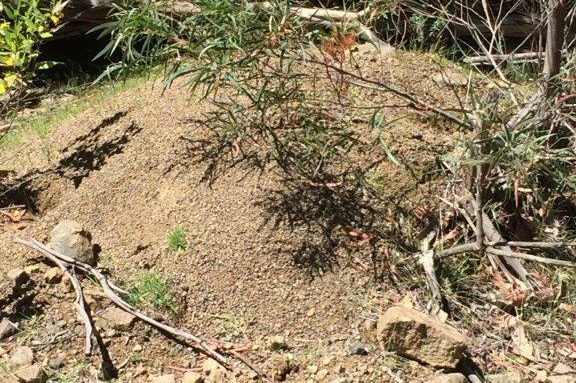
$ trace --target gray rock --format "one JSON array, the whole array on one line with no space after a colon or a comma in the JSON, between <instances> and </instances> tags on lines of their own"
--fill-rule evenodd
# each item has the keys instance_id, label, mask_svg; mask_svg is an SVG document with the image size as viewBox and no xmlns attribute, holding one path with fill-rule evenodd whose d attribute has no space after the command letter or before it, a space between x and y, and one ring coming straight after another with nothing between
<instances>
[{"instance_id":1,"label":"gray rock","mask_svg":"<svg viewBox=\"0 0 576 383\"><path fill-rule=\"evenodd\" d=\"M172 374L168 374L164 375L155 377L152 378L152 383L175 383L175 376Z\"/></svg>"},{"instance_id":2,"label":"gray rock","mask_svg":"<svg viewBox=\"0 0 576 383\"><path fill-rule=\"evenodd\" d=\"M352 341L349 345L350 352L354 355L368 355L370 351L369 347L363 343L358 341Z\"/></svg>"},{"instance_id":3,"label":"gray rock","mask_svg":"<svg viewBox=\"0 0 576 383\"><path fill-rule=\"evenodd\" d=\"M54 370L56 370L60 368L64 365L64 357L61 355L58 356L49 360L48 363L48 367L49 367Z\"/></svg>"},{"instance_id":4,"label":"gray rock","mask_svg":"<svg viewBox=\"0 0 576 383\"><path fill-rule=\"evenodd\" d=\"M47 381L47 376L45 372L39 364L32 364L34 365L23 366L15 371L14 374L24 383L43 383Z\"/></svg>"},{"instance_id":5,"label":"gray rock","mask_svg":"<svg viewBox=\"0 0 576 383\"><path fill-rule=\"evenodd\" d=\"M81 226L78 222L71 220L61 220L51 232L49 247L65 255L94 266L96 262L91 241L91 234Z\"/></svg>"},{"instance_id":6,"label":"gray rock","mask_svg":"<svg viewBox=\"0 0 576 383\"><path fill-rule=\"evenodd\" d=\"M9 362L13 367L24 366L32 364L34 358L33 351L30 347L24 346L20 346L13 349L10 353L9 358Z\"/></svg>"},{"instance_id":7,"label":"gray rock","mask_svg":"<svg viewBox=\"0 0 576 383\"><path fill-rule=\"evenodd\" d=\"M398 306L389 309L380 317L377 326L377 339L383 347L390 351L394 351L415 360L429 364L435 367L446 368L455 368L458 362L465 354L467 350L467 339L451 326L438 322L433 318L408 307Z\"/></svg>"},{"instance_id":8,"label":"gray rock","mask_svg":"<svg viewBox=\"0 0 576 383\"><path fill-rule=\"evenodd\" d=\"M468 381L467 379L463 374L459 373L451 373L449 374L444 374L436 376L428 380L427 379L427 383L465 383Z\"/></svg>"},{"instance_id":9,"label":"gray rock","mask_svg":"<svg viewBox=\"0 0 576 383\"><path fill-rule=\"evenodd\" d=\"M15 334L18 330L17 326L6 318L3 318L1 322L0 323L0 340L11 336Z\"/></svg>"}]
</instances>

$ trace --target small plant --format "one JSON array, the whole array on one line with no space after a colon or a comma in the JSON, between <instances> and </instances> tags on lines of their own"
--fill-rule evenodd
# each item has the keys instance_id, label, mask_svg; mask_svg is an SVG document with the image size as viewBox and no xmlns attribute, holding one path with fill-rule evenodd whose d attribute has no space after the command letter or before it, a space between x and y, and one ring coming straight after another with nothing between
<instances>
[{"instance_id":1,"label":"small plant","mask_svg":"<svg viewBox=\"0 0 576 383\"><path fill-rule=\"evenodd\" d=\"M130 291L128 298L128 302L132 305L138 307L150 307L159 310L169 311L175 313L176 311L173 302L172 293L168 285L167 279L161 276L152 269L138 278L135 285Z\"/></svg>"},{"instance_id":2,"label":"small plant","mask_svg":"<svg viewBox=\"0 0 576 383\"><path fill-rule=\"evenodd\" d=\"M182 226L178 226L169 230L167 237L167 250L170 252L177 252L186 250L188 246L187 235L188 232L186 228Z\"/></svg>"}]
</instances>

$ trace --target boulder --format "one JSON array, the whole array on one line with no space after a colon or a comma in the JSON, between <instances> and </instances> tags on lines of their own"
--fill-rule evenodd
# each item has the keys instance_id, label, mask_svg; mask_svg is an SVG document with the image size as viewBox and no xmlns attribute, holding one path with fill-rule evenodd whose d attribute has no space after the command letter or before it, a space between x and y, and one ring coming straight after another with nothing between
<instances>
[{"instance_id":1,"label":"boulder","mask_svg":"<svg viewBox=\"0 0 576 383\"><path fill-rule=\"evenodd\" d=\"M71 220L61 220L54 228L51 233L49 245L52 249L62 254L93 266L96 264L96 261L91 241L92 239L90 232L84 229L78 222Z\"/></svg>"}]
</instances>

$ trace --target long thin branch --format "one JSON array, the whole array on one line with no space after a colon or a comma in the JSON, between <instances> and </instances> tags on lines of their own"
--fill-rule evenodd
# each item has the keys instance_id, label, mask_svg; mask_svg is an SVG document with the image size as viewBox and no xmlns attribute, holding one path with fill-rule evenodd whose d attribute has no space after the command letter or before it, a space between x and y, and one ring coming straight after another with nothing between
<instances>
[{"instance_id":1,"label":"long thin branch","mask_svg":"<svg viewBox=\"0 0 576 383\"><path fill-rule=\"evenodd\" d=\"M84 324L85 330L85 355L87 356L91 355L92 349L92 338L94 331L90 318L85 307L85 302L81 285L75 275L66 267L65 263L55 256L49 253L44 253L45 256L55 263L70 280L75 290L76 296L74 303L74 305Z\"/></svg>"},{"instance_id":2,"label":"long thin branch","mask_svg":"<svg viewBox=\"0 0 576 383\"><path fill-rule=\"evenodd\" d=\"M569 267L576 267L576 263L568 261L554 259L537 256L525 253L511 251L509 250L498 249L490 246L486 247L487 252L495 255L514 258L526 260L533 261L540 263L551 265Z\"/></svg>"},{"instance_id":3,"label":"long thin branch","mask_svg":"<svg viewBox=\"0 0 576 383\"><path fill-rule=\"evenodd\" d=\"M14 242L27 246L40 252L50 258L54 257L93 275L101 286L106 296L114 302L118 307L143 321L168 333L194 342L200 349L227 368L230 369L227 359L222 355L211 348L203 338L191 334L187 332L167 325L157 321L137 311L115 293L107 280L107 277L95 268L85 263L64 255L49 248L34 239L28 241L16 238Z\"/></svg>"}]
</instances>

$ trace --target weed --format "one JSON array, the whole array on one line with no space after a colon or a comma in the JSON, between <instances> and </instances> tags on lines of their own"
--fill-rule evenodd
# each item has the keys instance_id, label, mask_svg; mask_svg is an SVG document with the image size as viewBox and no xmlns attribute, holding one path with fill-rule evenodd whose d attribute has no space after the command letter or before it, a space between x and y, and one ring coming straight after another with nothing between
<instances>
[{"instance_id":1,"label":"weed","mask_svg":"<svg viewBox=\"0 0 576 383\"><path fill-rule=\"evenodd\" d=\"M138 278L134 287L129 291L128 302L132 305L138 307L150 307L156 309L174 313L177 311L173 303L173 294L168 284L167 278L161 276L153 270L150 270Z\"/></svg>"},{"instance_id":2,"label":"weed","mask_svg":"<svg viewBox=\"0 0 576 383\"><path fill-rule=\"evenodd\" d=\"M167 244L167 250L170 252L178 252L186 250L188 246L187 236L188 232L187 228L181 226L177 226L169 230L166 240Z\"/></svg>"}]
</instances>

